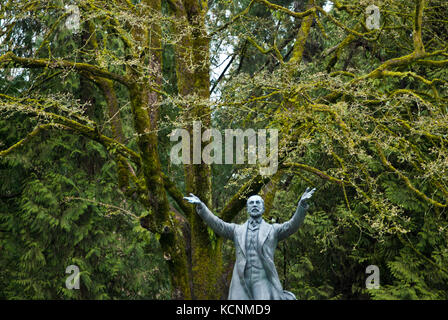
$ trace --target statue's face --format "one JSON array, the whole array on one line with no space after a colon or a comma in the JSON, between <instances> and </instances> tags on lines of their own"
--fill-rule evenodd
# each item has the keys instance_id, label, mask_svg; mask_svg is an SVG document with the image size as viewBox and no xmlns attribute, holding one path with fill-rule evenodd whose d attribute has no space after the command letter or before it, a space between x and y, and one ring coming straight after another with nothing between
<instances>
[{"instance_id":1,"label":"statue's face","mask_svg":"<svg viewBox=\"0 0 448 320\"><path fill-rule=\"evenodd\" d=\"M260 196L256 195L255 196L251 196L247 201L247 210L250 216L254 218L260 217L264 212L264 202L263 200Z\"/></svg>"}]
</instances>

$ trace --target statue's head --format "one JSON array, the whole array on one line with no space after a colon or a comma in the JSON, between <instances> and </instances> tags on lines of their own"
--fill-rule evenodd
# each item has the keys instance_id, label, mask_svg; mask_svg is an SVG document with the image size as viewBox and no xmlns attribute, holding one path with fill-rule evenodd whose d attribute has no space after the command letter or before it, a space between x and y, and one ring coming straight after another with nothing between
<instances>
[{"instance_id":1,"label":"statue's head","mask_svg":"<svg viewBox=\"0 0 448 320\"><path fill-rule=\"evenodd\" d=\"M258 195L254 195L250 197L249 197L247 201L247 210L250 216L254 218L257 218L261 216L264 212L265 211L264 206L264 200Z\"/></svg>"}]
</instances>

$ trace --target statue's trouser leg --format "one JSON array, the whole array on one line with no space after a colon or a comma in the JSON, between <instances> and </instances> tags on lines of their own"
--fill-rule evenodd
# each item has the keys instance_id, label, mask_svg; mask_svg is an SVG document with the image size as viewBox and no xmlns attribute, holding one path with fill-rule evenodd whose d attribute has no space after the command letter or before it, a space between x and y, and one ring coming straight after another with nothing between
<instances>
[{"instance_id":1,"label":"statue's trouser leg","mask_svg":"<svg viewBox=\"0 0 448 320\"><path fill-rule=\"evenodd\" d=\"M250 291L254 300L270 300L274 298L271 295L271 289L272 284L269 281L265 272L264 268L259 268L252 266L248 266L245 270L245 277L248 288Z\"/></svg>"}]
</instances>

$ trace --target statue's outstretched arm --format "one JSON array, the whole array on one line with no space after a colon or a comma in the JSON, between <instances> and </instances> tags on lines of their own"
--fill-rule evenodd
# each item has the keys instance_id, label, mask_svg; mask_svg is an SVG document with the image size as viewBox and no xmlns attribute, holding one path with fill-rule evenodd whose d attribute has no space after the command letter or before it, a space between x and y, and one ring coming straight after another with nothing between
<instances>
[{"instance_id":1,"label":"statue's outstretched arm","mask_svg":"<svg viewBox=\"0 0 448 320\"><path fill-rule=\"evenodd\" d=\"M306 211L308 210L309 206L306 201L312 196L316 189L314 187L313 189L307 188L301 197L294 215L290 220L282 224L276 225L277 232L277 236L278 242L288 237L297 231L302 224L304 220L306 215Z\"/></svg>"},{"instance_id":2,"label":"statue's outstretched arm","mask_svg":"<svg viewBox=\"0 0 448 320\"><path fill-rule=\"evenodd\" d=\"M222 220L212 213L207 207L199 198L194 195L190 193L190 197L184 197L185 200L196 205L196 210L199 215L210 228L216 233L220 236L224 238L233 240L234 234L234 230L235 224L226 222Z\"/></svg>"}]
</instances>

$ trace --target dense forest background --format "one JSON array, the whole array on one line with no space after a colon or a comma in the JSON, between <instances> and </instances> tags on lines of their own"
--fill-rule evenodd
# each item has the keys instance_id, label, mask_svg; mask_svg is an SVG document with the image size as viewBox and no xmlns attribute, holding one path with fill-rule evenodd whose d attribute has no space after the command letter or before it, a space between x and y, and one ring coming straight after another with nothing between
<instances>
[{"instance_id":1,"label":"dense forest background","mask_svg":"<svg viewBox=\"0 0 448 320\"><path fill-rule=\"evenodd\" d=\"M182 197L191 192L198 196L222 219L239 223L246 221L245 200L251 194L261 194L265 200L265 221L285 222L290 218L304 189L309 186L317 188L303 226L298 232L278 245L275 261L284 289L292 291L299 299L448 299L448 228L447 209L448 183L448 83L448 3L443 0L368 0L346 1L308 0L103 0L43 1L7 0L0 3L0 299L226 299L234 258L233 242L224 242L206 227ZM191 132L193 120L202 120L203 129L279 129L279 168L273 176L260 176L258 164L177 165L170 162L171 143L169 136L173 129L184 128ZM80 290L70 290L65 287L67 265L79 266ZM380 271L380 289L366 289L366 266L377 265ZM368 20L373 14L365 8L374 3L380 10L379 28L370 29Z\"/></svg>"}]
</instances>

